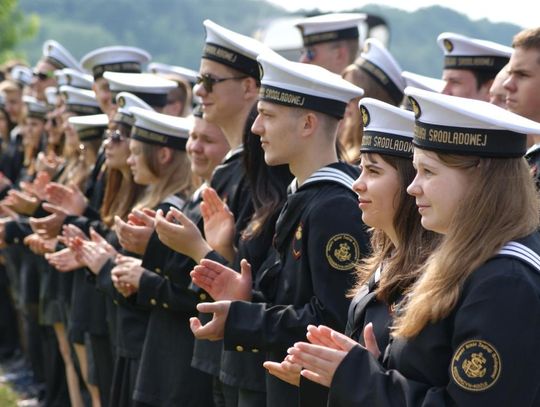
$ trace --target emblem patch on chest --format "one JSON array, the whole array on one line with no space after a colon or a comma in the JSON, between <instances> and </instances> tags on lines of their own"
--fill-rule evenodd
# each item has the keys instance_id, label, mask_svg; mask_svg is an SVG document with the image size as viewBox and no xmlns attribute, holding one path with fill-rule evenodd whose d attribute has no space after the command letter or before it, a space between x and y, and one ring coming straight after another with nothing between
<instances>
[{"instance_id":1,"label":"emblem patch on chest","mask_svg":"<svg viewBox=\"0 0 540 407\"><path fill-rule=\"evenodd\" d=\"M302 223L300 223L297 228L295 232L292 244L292 252L293 256L297 261L301 256L302 252L301 250L303 231L303 227Z\"/></svg>"},{"instance_id":2,"label":"emblem patch on chest","mask_svg":"<svg viewBox=\"0 0 540 407\"><path fill-rule=\"evenodd\" d=\"M486 341L478 340L470 340L461 345L456 351L453 356L451 369L452 377L456 384L466 390L473 391L483 391L493 386L500 376L501 368L500 356L494 347Z\"/></svg>"},{"instance_id":3,"label":"emblem patch on chest","mask_svg":"<svg viewBox=\"0 0 540 407\"><path fill-rule=\"evenodd\" d=\"M327 260L332 267L338 270L342 270L344 271L353 269L358 264L360 256L360 251L359 246L355 238L348 234L337 234L330 238L326 246L326 256Z\"/></svg>"}]
</instances>

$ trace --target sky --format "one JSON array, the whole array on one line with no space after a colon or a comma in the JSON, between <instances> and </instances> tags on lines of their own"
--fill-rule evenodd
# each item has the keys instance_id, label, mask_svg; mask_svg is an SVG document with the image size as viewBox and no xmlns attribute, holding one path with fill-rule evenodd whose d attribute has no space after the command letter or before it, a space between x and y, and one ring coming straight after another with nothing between
<instances>
[{"instance_id":1,"label":"sky","mask_svg":"<svg viewBox=\"0 0 540 407\"><path fill-rule=\"evenodd\" d=\"M527 0L440 0L436 2L431 0L318 0L267 0L284 8L289 11L295 11L299 9L309 9L317 8L323 11L339 11L362 7L367 4L387 5L393 7L409 11L413 11L419 8L437 5L453 9L466 15L472 20L476 20L486 18L494 22L507 22L516 24L523 27L537 27L540 23L540 4L534 1ZM485 6L489 4L489 8ZM512 5L511 9L508 5Z\"/></svg>"}]
</instances>

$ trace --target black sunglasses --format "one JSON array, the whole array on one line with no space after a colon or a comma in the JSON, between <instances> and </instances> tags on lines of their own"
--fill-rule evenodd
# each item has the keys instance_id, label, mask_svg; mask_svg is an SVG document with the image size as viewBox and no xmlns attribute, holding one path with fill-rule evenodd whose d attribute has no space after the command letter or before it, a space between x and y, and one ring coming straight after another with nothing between
<instances>
[{"instance_id":1,"label":"black sunglasses","mask_svg":"<svg viewBox=\"0 0 540 407\"><path fill-rule=\"evenodd\" d=\"M118 130L106 130L105 136L113 143L115 144L120 143L126 140L126 137L122 135L120 131Z\"/></svg>"},{"instance_id":2,"label":"black sunglasses","mask_svg":"<svg viewBox=\"0 0 540 407\"><path fill-rule=\"evenodd\" d=\"M216 78L208 74L203 74L199 76L197 76L196 83L198 84L202 84L203 88L210 94L213 90L213 86L216 84L229 80L238 80L247 78L248 76L233 77L223 78Z\"/></svg>"},{"instance_id":3,"label":"black sunglasses","mask_svg":"<svg viewBox=\"0 0 540 407\"><path fill-rule=\"evenodd\" d=\"M54 76L54 72L53 71L45 72L33 71L33 76L38 78L38 80L43 81L53 77Z\"/></svg>"},{"instance_id":4,"label":"black sunglasses","mask_svg":"<svg viewBox=\"0 0 540 407\"><path fill-rule=\"evenodd\" d=\"M308 47L303 49L302 54L305 55L307 61L309 62L313 61L316 57L316 50L310 47Z\"/></svg>"}]
</instances>

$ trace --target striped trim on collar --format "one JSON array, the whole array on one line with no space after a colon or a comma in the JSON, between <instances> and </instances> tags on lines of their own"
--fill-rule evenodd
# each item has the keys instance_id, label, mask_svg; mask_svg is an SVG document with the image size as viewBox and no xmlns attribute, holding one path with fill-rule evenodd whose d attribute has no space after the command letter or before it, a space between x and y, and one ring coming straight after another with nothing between
<instances>
[{"instance_id":1,"label":"striped trim on collar","mask_svg":"<svg viewBox=\"0 0 540 407\"><path fill-rule=\"evenodd\" d=\"M163 203L172 205L181 210L183 207L185 203L184 199L176 195L169 195L168 197L164 199Z\"/></svg>"},{"instance_id":2,"label":"striped trim on collar","mask_svg":"<svg viewBox=\"0 0 540 407\"><path fill-rule=\"evenodd\" d=\"M355 180L349 175L337 169L329 167L324 167L314 172L299 188L298 185L297 178L295 178L289 186L289 193L294 193L300 188L310 184L321 182L332 182L340 184L347 188L352 190L352 186Z\"/></svg>"},{"instance_id":3,"label":"striped trim on collar","mask_svg":"<svg viewBox=\"0 0 540 407\"><path fill-rule=\"evenodd\" d=\"M242 152L243 152L244 148L244 146L243 145L239 145L239 146L229 151L225 156L223 160L223 162L225 162L236 155L237 155Z\"/></svg>"},{"instance_id":4,"label":"striped trim on collar","mask_svg":"<svg viewBox=\"0 0 540 407\"><path fill-rule=\"evenodd\" d=\"M512 257L517 258L528 264L538 272L540 273L540 256L530 248L520 243L514 241L510 241L502 247L498 254L507 257Z\"/></svg>"},{"instance_id":5,"label":"striped trim on collar","mask_svg":"<svg viewBox=\"0 0 540 407\"><path fill-rule=\"evenodd\" d=\"M206 181L201 184L201 185L192 195L191 201L198 201L202 193L202 191L208 187L209 187L208 183Z\"/></svg>"}]
</instances>

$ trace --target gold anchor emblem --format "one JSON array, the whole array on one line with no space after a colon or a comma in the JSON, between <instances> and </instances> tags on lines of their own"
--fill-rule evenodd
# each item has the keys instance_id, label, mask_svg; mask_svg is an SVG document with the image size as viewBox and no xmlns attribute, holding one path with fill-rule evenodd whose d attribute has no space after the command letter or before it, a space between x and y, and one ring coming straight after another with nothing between
<instances>
[{"instance_id":1,"label":"gold anchor emblem","mask_svg":"<svg viewBox=\"0 0 540 407\"><path fill-rule=\"evenodd\" d=\"M368 125L370 120L369 113L365 107L363 106L361 106L362 121L365 128Z\"/></svg>"},{"instance_id":2,"label":"gold anchor emblem","mask_svg":"<svg viewBox=\"0 0 540 407\"><path fill-rule=\"evenodd\" d=\"M486 368L484 367L486 360L482 352L477 353L472 353L470 360L464 360L462 367L466 375L471 378L478 378L483 377L486 373Z\"/></svg>"},{"instance_id":3,"label":"gold anchor emblem","mask_svg":"<svg viewBox=\"0 0 540 407\"><path fill-rule=\"evenodd\" d=\"M444 39L443 44L445 48L449 53L453 51L454 47L452 42L449 40L448 39Z\"/></svg>"},{"instance_id":4,"label":"gold anchor emblem","mask_svg":"<svg viewBox=\"0 0 540 407\"><path fill-rule=\"evenodd\" d=\"M302 238L302 227L303 226L299 225L295 233L295 239L297 240L301 240Z\"/></svg>"},{"instance_id":5,"label":"gold anchor emblem","mask_svg":"<svg viewBox=\"0 0 540 407\"><path fill-rule=\"evenodd\" d=\"M340 245L339 243L339 248L334 251L334 254L337 259L342 262L349 261L351 258L350 248L348 244L346 243L341 243Z\"/></svg>"},{"instance_id":6,"label":"gold anchor emblem","mask_svg":"<svg viewBox=\"0 0 540 407\"><path fill-rule=\"evenodd\" d=\"M410 103L413 111L415 115L415 118L417 118L420 116L421 112L420 108L417 101L414 98L410 97L409 96Z\"/></svg>"}]
</instances>

